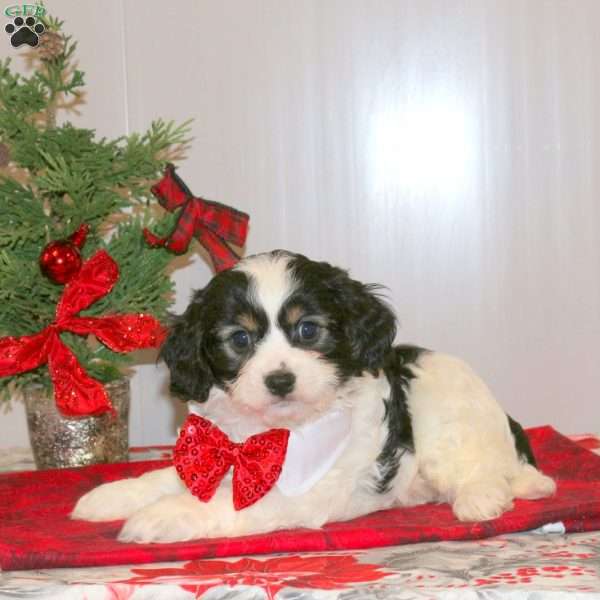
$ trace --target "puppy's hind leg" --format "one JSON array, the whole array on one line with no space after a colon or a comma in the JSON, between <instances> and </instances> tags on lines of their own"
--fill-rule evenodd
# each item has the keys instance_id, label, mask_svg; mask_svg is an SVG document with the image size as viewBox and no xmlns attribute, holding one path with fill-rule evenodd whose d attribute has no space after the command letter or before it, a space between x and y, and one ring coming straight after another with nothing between
<instances>
[{"instance_id":1,"label":"puppy's hind leg","mask_svg":"<svg viewBox=\"0 0 600 600\"><path fill-rule=\"evenodd\" d=\"M504 413L483 381L463 361L444 355L432 353L420 359L408 396L409 409L411 413L416 455L422 476L436 490L439 500L451 503L455 514L462 521L479 521L493 519L512 507L512 501L515 496L513 488L526 491L534 480L530 469L525 469L515 447L515 442Z\"/></svg>"},{"instance_id":2,"label":"puppy's hind leg","mask_svg":"<svg viewBox=\"0 0 600 600\"><path fill-rule=\"evenodd\" d=\"M469 481L458 487L453 493L455 497L452 503L452 508L455 515L460 521L482 521L489 520L499 517L504 512L511 509L513 505L511 489L506 480L502 478L479 478L473 481Z\"/></svg>"},{"instance_id":3,"label":"puppy's hind leg","mask_svg":"<svg viewBox=\"0 0 600 600\"><path fill-rule=\"evenodd\" d=\"M552 495L556 489L556 484L551 478L543 474L530 464L521 462L516 456L510 457L510 446L505 448L506 460L495 459L487 464L486 472L480 472L455 488L454 494L453 511L460 520L467 521L478 521L491 519L499 517L503 512L513 507L513 498L530 499L537 499Z\"/></svg>"},{"instance_id":4,"label":"puppy's hind leg","mask_svg":"<svg viewBox=\"0 0 600 600\"><path fill-rule=\"evenodd\" d=\"M530 464L523 464L517 475L510 481L511 489L514 497L524 499L537 499L550 496L556 492L556 484L553 479L543 474Z\"/></svg>"},{"instance_id":5,"label":"puppy's hind leg","mask_svg":"<svg viewBox=\"0 0 600 600\"><path fill-rule=\"evenodd\" d=\"M512 508L512 498L537 499L552 495L556 490L556 484L552 479L539 471L535 466L535 459L528 440L520 425L508 417L512 437L505 432L505 436L498 436L497 443L498 450L496 456L492 453L487 455L490 460L488 472L496 473L495 477L487 479L484 473L476 478L476 483L464 486L460 489L453 506L454 513L462 520L474 520L475 515L480 514L477 520L498 517L505 510ZM481 510L481 502L499 506L503 497L504 509L487 517L483 516L486 512Z\"/></svg>"}]
</instances>

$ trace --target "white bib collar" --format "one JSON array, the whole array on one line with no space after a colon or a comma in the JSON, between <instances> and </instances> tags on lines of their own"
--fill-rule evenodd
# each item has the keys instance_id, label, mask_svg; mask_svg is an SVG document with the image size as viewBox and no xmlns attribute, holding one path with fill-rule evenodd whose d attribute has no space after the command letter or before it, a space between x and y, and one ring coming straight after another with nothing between
<instances>
[{"instance_id":1,"label":"white bib collar","mask_svg":"<svg viewBox=\"0 0 600 600\"><path fill-rule=\"evenodd\" d=\"M348 445L350 439L352 422L351 413L348 409L336 409L327 413L315 421L290 431L286 456L281 475L277 481L276 486L284 496L298 496L308 491L327 473Z\"/></svg>"}]
</instances>

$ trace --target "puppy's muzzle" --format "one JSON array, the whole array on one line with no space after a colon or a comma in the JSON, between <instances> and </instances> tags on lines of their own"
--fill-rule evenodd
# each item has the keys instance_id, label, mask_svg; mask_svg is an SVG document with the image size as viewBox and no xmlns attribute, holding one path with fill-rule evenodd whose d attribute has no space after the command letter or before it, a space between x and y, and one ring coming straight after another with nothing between
<instances>
[{"instance_id":1,"label":"puppy's muzzle","mask_svg":"<svg viewBox=\"0 0 600 600\"><path fill-rule=\"evenodd\" d=\"M279 370L273 371L264 377L264 383L268 390L274 395L284 397L293 391L296 379L295 375L291 372L286 370L281 369Z\"/></svg>"}]
</instances>

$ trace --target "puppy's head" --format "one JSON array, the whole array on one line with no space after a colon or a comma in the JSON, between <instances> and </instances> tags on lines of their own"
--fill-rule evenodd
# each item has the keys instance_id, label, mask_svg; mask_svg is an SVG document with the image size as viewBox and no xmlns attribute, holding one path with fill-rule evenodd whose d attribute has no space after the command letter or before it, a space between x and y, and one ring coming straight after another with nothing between
<instances>
[{"instance_id":1,"label":"puppy's head","mask_svg":"<svg viewBox=\"0 0 600 600\"><path fill-rule=\"evenodd\" d=\"M365 285L349 278L346 272L323 262L314 262L303 256L280 251L247 257L233 269L217 274L203 290L196 292L186 312L177 318L161 353L171 372L171 390L181 397L202 402L206 399L213 385L225 390L239 413L256 416L268 426L294 426L311 420L332 406L339 387L350 378L368 372L375 374L381 367L395 336L395 320L391 311L376 295L376 286Z\"/></svg>"}]
</instances>

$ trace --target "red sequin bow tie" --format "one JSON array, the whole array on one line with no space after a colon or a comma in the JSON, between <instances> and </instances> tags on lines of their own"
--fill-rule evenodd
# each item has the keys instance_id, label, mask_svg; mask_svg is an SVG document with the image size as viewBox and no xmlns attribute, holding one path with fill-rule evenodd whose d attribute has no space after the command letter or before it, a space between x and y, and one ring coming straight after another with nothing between
<instances>
[{"instance_id":1,"label":"red sequin bow tie","mask_svg":"<svg viewBox=\"0 0 600 600\"><path fill-rule=\"evenodd\" d=\"M189 415L180 432L174 451L174 464L179 475L193 495L206 503L212 498L225 475L233 465L233 502L235 510L241 510L253 504L269 492L280 476L287 449L289 429L274 429L249 437L244 443L233 443L227 435L209 421L197 415Z\"/></svg>"},{"instance_id":2,"label":"red sequin bow tie","mask_svg":"<svg viewBox=\"0 0 600 600\"><path fill-rule=\"evenodd\" d=\"M194 196L182 180L178 177L172 164L168 164L163 178L150 189L163 207L170 212L181 209L175 228L167 237L159 238L145 228L143 232L147 243L152 246L163 246L172 251L179 254L187 251L191 239L195 236L208 252L216 272L231 268L240 260L240 256L229 246L229 242L239 247L244 246L247 235L249 218L247 214L225 205Z\"/></svg>"},{"instance_id":3,"label":"red sequin bow tie","mask_svg":"<svg viewBox=\"0 0 600 600\"><path fill-rule=\"evenodd\" d=\"M117 264L106 251L100 250L84 263L77 275L67 284L57 305L54 321L37 334L19 337L0 338L0 377L13 375L34 369L47 362L54 389L55 402L63 414L72 416L97 415L112 408L106 391L100 382L90 377L85 371L74 354L60 339L60 333L66 331L81 335L93 334L105 345L115 352L128 352L141 348L158 347L166 336L166 331L154 317L144 314L120 314L96 317L81 317L76 315L110 292L119 278L119 270Z\"/></svg>"}]
</instances>

